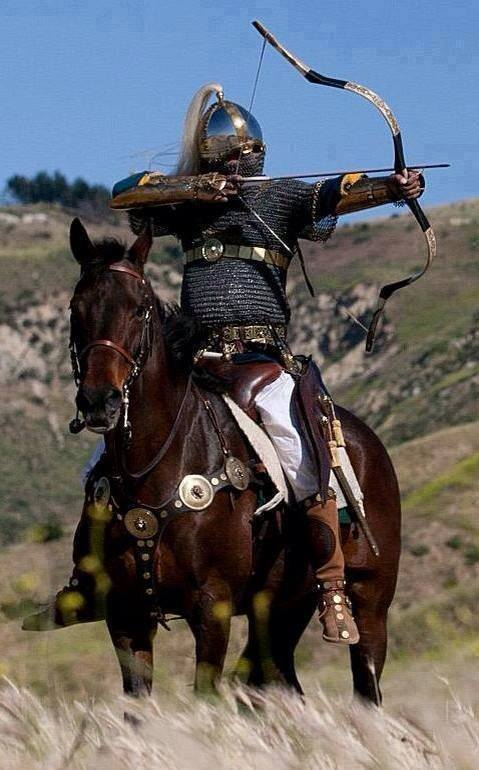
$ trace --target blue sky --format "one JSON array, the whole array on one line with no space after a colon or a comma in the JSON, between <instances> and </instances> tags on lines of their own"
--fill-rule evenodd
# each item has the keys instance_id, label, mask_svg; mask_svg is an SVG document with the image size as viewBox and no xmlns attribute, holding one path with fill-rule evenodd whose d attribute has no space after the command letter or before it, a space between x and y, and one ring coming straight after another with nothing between
<instances>
[{"instance_id":1,"label":"blue sky","mask_svg":"<svg viewBox=\"0 0 479 770\"><path fill-rule=\"evenodd\" d=\"M430 172L425 205L479 195L477 133L479 103L477 99L479 6L476 0L341 0L335 3L323 0L244 0L240 3L223 0L113 0L2 0L0 11L0 72L0 187L12 173L32 174L41 169L60 170L70 178L81 175L91 182L110 184L134 170L146 168L153 153L177 144L190 95L205 81L221 81L228 97L248 106L262 40L251 26L251 19L259 18L299 57L323 73L364 83L385 97L398 117L403 131L408 162L451 162L451 170ZM261 124L268 146L268 172L274 174L390 165L393 150L387 126L370 106L354 95L310 85L268 46L253 111Z\"/></svg>"}]
</instances>

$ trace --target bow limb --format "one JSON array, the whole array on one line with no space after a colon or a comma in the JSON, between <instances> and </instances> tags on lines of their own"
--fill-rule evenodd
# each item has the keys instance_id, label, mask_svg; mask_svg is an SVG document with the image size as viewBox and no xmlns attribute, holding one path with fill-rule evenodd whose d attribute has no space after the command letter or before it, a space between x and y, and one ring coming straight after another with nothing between
<instances>
[{"instance_id":1,"label":"bow limb","mask_svg":"<svg viewBox=\"0 0 479 770\"><path fill-rule=\"evenodd\" d=\"M394 146L394 166L396 173L403 173L407 168L405 158L401 132L397 119L389 106L378 94L361 84L322 75L309 67L288 50L258 21L254 21L253 25L266 41L271 45L311 83L346 90L361 96L374 105L387 123L391 132ZM436 239L432 228L422 208L416 199L406 199L406 203L420 226L426 240L427 254L423 267L405 278L385 285L381 288L377 308L374 313L369 327L366 344L366 349L369 353L373 347L377 326L387 300L396 291L414 282L424 275L436 255Z\"/></svg>"}]
</instances>

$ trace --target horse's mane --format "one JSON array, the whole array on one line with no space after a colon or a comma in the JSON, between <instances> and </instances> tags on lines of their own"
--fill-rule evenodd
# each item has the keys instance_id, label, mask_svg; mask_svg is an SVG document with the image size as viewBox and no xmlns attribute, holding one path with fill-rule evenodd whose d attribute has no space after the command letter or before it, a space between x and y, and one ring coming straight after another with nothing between
<instances>
[{"instance_id":1,"label":"horse's mane","mask_svg":"<svg viewBox=\"0 0 479 770\"><path fill-rule=\"evenodd\" d=\"M194 355L198 348L201 341L201 326L196 319L183 313L177 303L169 303L162 300L155 294L157 308L162 327L163 336L167 350L177 366L180 366L188 371L192 368ZM95 257L88 262L88 269L97 270L128 258L128 249L125 243L116 238L108 237L94 242L95 250Z\"/></svg>"},{"instance_id":2,"label":"horse's mane","mask_svg":"<svg viewBox=\"0 0 479 770\"><path fill-rule=\"evenodd\" d=\"M128 258L127 245L118 239L113 237L106 237L102 239L94 241L94 252L95 256L88 261L87 269L97 269L106 266L123 259Z\"/></svg>"}]
</instances>

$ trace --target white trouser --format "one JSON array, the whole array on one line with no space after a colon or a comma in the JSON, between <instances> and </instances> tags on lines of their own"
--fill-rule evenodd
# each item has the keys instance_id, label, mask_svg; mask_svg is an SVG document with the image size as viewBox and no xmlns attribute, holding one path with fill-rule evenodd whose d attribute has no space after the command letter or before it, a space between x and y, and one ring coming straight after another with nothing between
<instances>
[{"instance_id":1,"label":"white trouser","mask_svg":"<svg viewBox=\"0 0 479 770\"><path fill-rule=\"evenodd\" d=\"M301 438L292 409L291 399L294 386L294 381L291 375L283 371L280 376L270 384L265 386L256 397L255 404L265 429L274 445L284 472L298 502L314 494L318 491L319 480L317 475L315 463L306 444ZM105 444L102 438L95 448L91 456L83 468L81 474L82 485L85 485L88 475L103 453Z\"/></svg>"},{"instance_id":2,"label":"white trouser","mask_svg":"<svg viewBox=\"0 0 479 770\"><path fill-rule=\"evenodd\" d=\"M295 383L291 375L283 371L279 377L260 391L255 400L255 405L260 415L264 427L275 447L285 475L291 486L297 502L318 492L319 482L316 467L308 446L302 439L297 426L291 400Z\"/></svg>"}]
</instances>

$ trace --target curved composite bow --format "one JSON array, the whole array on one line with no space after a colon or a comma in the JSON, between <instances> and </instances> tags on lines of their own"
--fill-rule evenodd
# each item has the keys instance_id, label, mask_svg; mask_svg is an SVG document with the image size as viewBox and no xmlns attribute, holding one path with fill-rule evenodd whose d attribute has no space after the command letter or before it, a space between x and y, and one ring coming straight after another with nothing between
<instances>
[{"instance_id":1,"label":"curved composite bow","mask_svg":"<svg viewBox=\"0 0 479 770\"><path fill-rule=\"evenodd\" d=\"M313 70L290 52L258 21L253 21L253 25L266 41L270 44L311 83L346 90L361 96L374 105L386 121L391 131L394 147L394 170L398 173L403 173L407 167L406 164L400 127L391 109L379 95L366 87L357 83L325 76ZM366 345L366 349L369 353L373 347L377 325L387 301L394 292L416 281L425 274L436 254L436 239L432 228L422 208L416 199L405 199L406 203L415 217L424 235L427 246L427 256L423 267L406 277L395 282L384 285L380 291L377 307L373 315L368 331Z\"/></svg>"}]
</instances>

